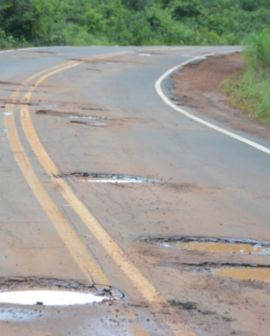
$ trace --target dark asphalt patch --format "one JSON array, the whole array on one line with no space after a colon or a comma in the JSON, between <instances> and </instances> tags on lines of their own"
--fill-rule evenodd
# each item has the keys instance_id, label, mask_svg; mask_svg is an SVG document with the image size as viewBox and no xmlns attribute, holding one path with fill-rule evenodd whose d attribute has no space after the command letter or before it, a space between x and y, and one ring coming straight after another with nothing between
<instances>
[{"instance_id":1,"label":"dark asphalt patch","mask_svg":"<svg viewBox=\"0 0 270 336\"><path fill-rule=\"evenodd\" d=\"M8 81L0 81L0 85L15 86L20 86L23 84L20 83Z\"/></svg>"},{"instance_id":2,"label":"dark asphalt patch","mask_svg":"<svg viewBox=\"0 0 270 336\"><path fill-rule=\"evenodd\" d=\"M268 264L245 263L239 262L241 263L223 262L203 262L195 263L182 262L176 264L180 264L183 266L198 268L205 269L222 268L226 267L233 268L254 268L259 269L259 268L263 269L267 269L270 268L270 265Z\"/></svg>"},{"instance_id":3,"label":"dark asphalt patch","mask_svg":"<svg viewBox=\"0 0 270 336\"><path fill-rule=\"evenodd\" d=\"M185 302L174 300L170 300L169 302L172 306L177 308L180 310L195 311L201 314L206 315L216 315L216 313L212 311L208 310L201 310L198 306L196 302L191 302L189 301Z\"/></svg>"},{"instance_id":4,"label":"dark asphalt patch","mask_svg":"<svg viewBox=\"0 0 270 336\"><path fill-rule=\"evenodd\" d=\"M111 59L100 59L102 60L94 59L87 59L73 58L69 60L80 62L87 64L98 64L109 65L126 64L144 64L143 62L127 60Z\"/></svg>"},{"instance_id":5,"label":"dark asphalt patch","mask_svg":"<svg viewBox=\"0 0 270 336\"><path fill-rule=\"evenodd\" d=\"M220 316L217 312L209 310L204 310L200 308L199 307L197 303L195 302L188 301L184 302L176 300L170 300L169 302L172 307L176 308L182 312L186 311L188 313L192 314L196 313L203 316L207 317L207 316L211 317L211 316L217 319L221 319L225 322L227 322L229 323L233 321L233 319L229 317L221 315Z\"/></svg>"},{"instance_id":6,"label":"dark asphalt patch","mask_svg":"<svg viewBox=\"0 0 270 336\"><path fill-rule=\"evenodd\" d=\"M34 112L38 115L47 115L51 116L64 117L68 116L72 114L71 112L63 112L54 110L40 109Z\"/></svg>"},{"instance_id":7,"label":"dark asphalt patch","mask_svg":"<svg viewBox=\"0 0 270 336\"><path fill-rule=\"evenodd\" d=\"M98 68L87 68L88 72L89 71L101 72L102 70Z\"/></svg>"},{"instance_id":8,"label":"dark asphalt patch","mask_svg":"<svg viewBox=\"0 0 270 336\"><path fill-rule=\"evenodd\" d=\"M21 50L21 52L28 54L36 54L51 55L55 55L58 53L54 51L37 50Z\"/></svg>"}]
</instances>

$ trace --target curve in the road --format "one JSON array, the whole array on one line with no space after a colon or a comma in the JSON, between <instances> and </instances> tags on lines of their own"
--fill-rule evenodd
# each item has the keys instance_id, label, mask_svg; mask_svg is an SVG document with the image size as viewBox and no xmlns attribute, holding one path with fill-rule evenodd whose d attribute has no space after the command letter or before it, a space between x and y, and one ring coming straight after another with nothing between
<instances>
[{"instance_id":1,"label":"curve in the road","mask_svg":"<svg viewBox=\"0 0 270 336\"><path fill-rule=\"evenodd\" d=\"M50 219L55 229L84 275L91 283L97 283L102 284L105 286L110 284L106 276L79 238L66 219L55 204L45 189L35 173L31 163L26 154L19 138L16 125L13 114L5 115L5 122L8 129L8 139L16 160L28 184L42 207ZM13 111L14 107L11 103L8 106L8 110ZM15 93L10 97L15 102L17 93Z\"/></svg>"},{"instance_id":2,"label":"curve in the road","mask_svg":"<svg viewBox=\"0 0 270 336\"><path fill-rule=\"evenodd\" d=\"M111 237L108 233L75 194L70 187L65 181L57 179L55 176L59 174L59 170L48 154L41 142L32 122L27 103L29 103L33 93L39 85L49 78L61 72L78 66L84 62L83 60L78 62L69 62L57 67L52 68L47 71L44 71L29 78L26 82L36 79L33 86L24 97L24 104L21 110L21 119L23 130L30 145L44 170L51 178L59 191L63 197L73 209L78 216L115 263L129 279L133 285L150 305L160 311L165 308L175 314L167 305L167 302L149 281L129 259L121 248ZM25 163L20 162L20 167L29 185L40 202L44 202L43 207L47 214L50 215L52 210L57 213L47 196L45 190L39 181L19 141L18 135L11 140L15 155L20 156L20 152L25 154L22 160ZM178 320L176 323L166 322L172 331L174 335L191 336L195 333ZM13 128L13 134L16 134L16 126L14 121L11 115L7 121ZM112 55L91 57L92 60L96 58L99 60L107 57L111 57Z\"/></svg>"},{"instance_id":3,"label":"curve in the road","mask_svg":"<svg viewBox=\"0 0 270 336\"><path fill-rule=\"evenodd\" d=\"M251 140L232 132L203 119L174 104L166 95L162 89L162 83L172 74L183 67L199 59L210 56L208 53L207 55L195 57L188 60L172 68L167 71L159 78L155 84L155 88L157 93L164 102L173 109L179 113L194 121L211 129L222 134L232 138L238 141L246 144L266 154L270 155L270 148L269 148Z\"/></svg>"}]
</instances>

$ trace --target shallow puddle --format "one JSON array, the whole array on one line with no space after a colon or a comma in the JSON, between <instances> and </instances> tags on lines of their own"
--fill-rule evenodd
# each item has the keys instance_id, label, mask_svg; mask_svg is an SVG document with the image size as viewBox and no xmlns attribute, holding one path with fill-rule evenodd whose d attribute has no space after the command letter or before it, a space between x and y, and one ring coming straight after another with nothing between
<instances>
[{"instance_id":1,"label":"shallow puddle","mask_svg":"<svg viewBox=\"0 0 270 336\"><path fill-rule=\"evenodd\" d=\"M230 278L237 280L250 280L264 282L270 282L270 268L254 267L255 268L243 267L223 267L221 268L213 270L215 274L221 277L225 277Z\"/></svg>"},{"instance_id":2,"label":"shallow puddle","mask_svg":"<svg viewBox=\"0 0 270 336\"><path fill-rule=\"evenodd\" d=\"M150 57L153 55L150 53L145 53L141 52L137 54L141 57Z\"/></svg>"},{"instance_id":3,"label":"shallow puddle","mask_svg":"<svg viewBox=\"0 0 270 336\"><path fill-rule=\"evenodd\" d=\"M80 124L94 126L98 127L102 127L106 126L106 122L104 122L108 119L94 116L80 116L72 115L74 116L70 116L69 119L71 123L75 123Z\"/></svg>"},{"instance_id":4,"label":"shallow puddle","mask_svg":"<svg viewBox=\"0 0 270 336\"><path fill-rule=\"evenodd\" d=\"M13 112L10 112L7 111L3 112L4 117L5 116L9 116L13 115Z\"/></svg>"},{"instance_id":5,"label":"shallow puddle","mask_svg":"<svg viewBox=\"0 0 270 336\"><path fill-rule=\"evenodd\" d=\"M200 236L170 236L168 237L155 237L145 238L142 240L149 242L154 242L164 247L174 248L182 250L194 251L210 253L241 254L264 256L270 256L270 242L268 241L239 238L208 237Z\"/></svg>"},{"instance_id":6,"label":"shallow puddle","mask_svg":"<svg viewBox=\"0 0 270 336\"><path fill-rule=\"evenodd\" d=\"M95 173L79 172L75 172L73 173L63 174L59 177L73 177L85 182L93 183L114 184L156 184L161 183L161 181L157 179L145 177L138 176L134 176L118 174Z\"/></svg>"},{"instance_id":7,"label":"shallow puddle","mask_svg":"<svg viewBox=\"0 0 270 336\"><path fill-rule=\"evenodd\" d=\"M169 245L176 248L185 250L205 252L216 253L229 253L233 254L235 253L242 254L265 255L270 254L270 248L264 247L258 244L252 245L254 244L242 243L231 243L209 242L174 242Z\"/></svg>"},{"instance_id":8,"label":"shallow puddle","mask_svg":"<svg viewBox=\"0 0 270 336\"><path fill-rule=\"evenodd\" d=\"M6 128L0 128L0 135L7 135L8 131L8 129Z\"/></svg>"}]
</instances>

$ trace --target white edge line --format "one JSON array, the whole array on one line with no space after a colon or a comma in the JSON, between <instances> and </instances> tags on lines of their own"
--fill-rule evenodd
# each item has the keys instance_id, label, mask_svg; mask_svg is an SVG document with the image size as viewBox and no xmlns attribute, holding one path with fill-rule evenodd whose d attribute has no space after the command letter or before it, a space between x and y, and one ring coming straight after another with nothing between
<instances>
[{"instance_id":1,"label":"white edge line","mask_svg":"<svg viewBox=\"0 0 270 336\"><path fill-rule=\"evenodd\" d=\"M163 81L169 76L186 65L200 59L205 58L211 56L215 56L212 54L206 54L208 55L198 56L194 57L189 60L182 63L170 69L166 72L157 80L155 84L155 88L157 93L164 102L173 109L179 113L196 122L203 125L216 131L232 138L248 145L260 151L270 155L270 148L264 146L260 144L225 129L209 122L201 118L196 116L180 107L174 104L164 93L161 86Z\"/></svg>"}]
</instances>

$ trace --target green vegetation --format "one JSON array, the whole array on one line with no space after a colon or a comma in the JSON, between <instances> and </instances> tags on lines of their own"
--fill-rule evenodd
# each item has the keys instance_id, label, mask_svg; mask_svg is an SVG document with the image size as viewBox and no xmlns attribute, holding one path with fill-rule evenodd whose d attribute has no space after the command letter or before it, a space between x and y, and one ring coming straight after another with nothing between
<instances>
[{"instance_id":1,"label":"green vegetation","mask_svg":"<svg viewBox=\"0 0 270 336\"><path fill-rule=\"evenodd\" d=\"M266 123L270 125L270 40L269 36L270 28L270 0L119 0L0 0L0 49L24 46L57 45L96 45L100 44L109 45L113 44L124 45L206 45L239 44L249 36L246 57L248 66L245 72L230 81L226 86L225 90L229 93L231 102L236 106L259 118Z\"/></svg>"},{"instance_id":2,"label":"green vegetation","mask_svg":"<svg viewBox=\"0 0 270 336\"><path fill-rule=\"evenodd\" d=\"M260 33L251 35L249 39L245 54L247 65L247 67L244 73L240 74L228 81L225 85L225 91L229 94L229 98L232 105L244 111L257 118L266 124L270 125L270 52L270 36L269 32L265 31Z\"/></svg>"},{"instance_id":3,"label":"green vegetation","mask_svg":"<svg viewBox=\"0 0 270 336\"><path fill-rule=\"evenodd\" d=\"M0 49L14 46L37 45L78 45L101 44L140 45L155 45L159 44L176 45L184 44L188 45L209 44L239 44L249 33L258 32L269 27L270 7L270 0L135 0L0 0Z\"/></svg>"}]
</instances>

